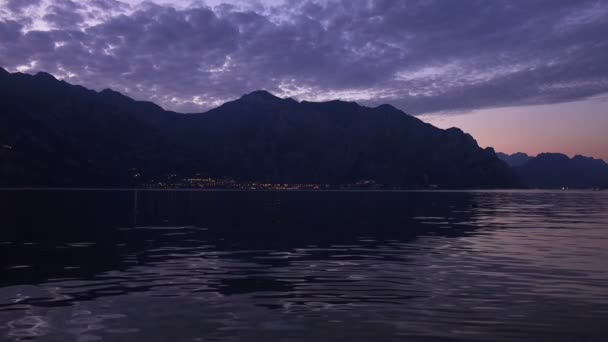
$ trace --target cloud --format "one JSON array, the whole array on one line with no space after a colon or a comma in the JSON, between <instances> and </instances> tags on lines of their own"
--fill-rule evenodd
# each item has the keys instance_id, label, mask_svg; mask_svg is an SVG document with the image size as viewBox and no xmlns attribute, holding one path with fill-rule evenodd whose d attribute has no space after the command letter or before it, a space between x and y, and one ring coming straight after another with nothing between
<instances>
[{"instance_id":1,"label":"cloud","mask_svg":"<svg viewBox=\"0 0 608 342\"><path fill-rule=\"evenodd\" d=\"M5 2L5 6L11 11L16 12L20 12L24 10L24 9L28 7L40 5L41 1L42 0L6 0Z\"/></svg>"},{"instance_id":2,"label":"cloud","mask_svg":"<svg viewBox=\"0 0 608 342\"><path fill-rule=\"evenodd\" d=\"M51 5L46 8L46 12L43 17L44 21L56 28L63 29L76 28L84 21L84 17L79 11L85 8L81 5L71 0L55 0Z\"/></svg>"},{"instance_id":3,"label":"cloud","mask_svg":"<svg viewBox=\"0 0 608 342\"><path fill-rule=\"evenodd\" d=\"M310 100L325 100L336 97L374 105L389 102L413 114L470 110L490 107L565 102L608 92L608 41L604 38L608 28L608 3L600 1L539 0L522 2L505 1L361 0L257 2L245 7L240 1L225 5L200 1L176 2L174 7L168 0L161 3L109 0L78 2L67 0L5 1L0 22L0 65L10 70L35 71L44 70L69 81L97 89L111 87L139 99L152 100L167 108L187 112L200 111L253 90L266 89L281 95Z\"/></svg>"}]
</instances>

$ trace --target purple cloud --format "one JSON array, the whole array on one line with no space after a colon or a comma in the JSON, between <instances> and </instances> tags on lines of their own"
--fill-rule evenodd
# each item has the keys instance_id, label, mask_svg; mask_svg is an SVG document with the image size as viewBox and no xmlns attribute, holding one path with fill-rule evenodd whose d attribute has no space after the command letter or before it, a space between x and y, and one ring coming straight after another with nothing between
<instances>
[{"instance_id":1,"label":"purple cloud","mask_svg":"<svg viewBox=\"0 0 608 342\"><path fill-rule=\"evenodd\" d=\"M371 104L390 102L410 113L469 110L489 107L571 101L608 92L608 41L604 38L608 28L608 3L592 1L540 0L523 2L501 1L395 1L385 0L299 1L247 10L229 5L210 7L195 5L177 8L155 4L130 5L114 0L98 0L86 3L64 0L51 2L29 1L26 7L37 6L43 14L36 27L22 15L23 8L8 1L9 19L0 19L0 65L10 70L35 71L44 70L69 81L97 89L111 87L139 99L152 100L167 108L185 112L201 111L255 89L267 89L280 95L312 100L339 98Z\"/></svg>"}]
</instances>

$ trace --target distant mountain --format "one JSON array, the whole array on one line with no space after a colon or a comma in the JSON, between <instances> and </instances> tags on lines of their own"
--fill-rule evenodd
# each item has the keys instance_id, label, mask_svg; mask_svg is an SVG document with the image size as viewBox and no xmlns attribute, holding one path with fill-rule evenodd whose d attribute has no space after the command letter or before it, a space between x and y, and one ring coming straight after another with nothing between
<instances>
[{"instance_id":1,"label":"distant mountain","mask_svg":"<svg viewBox=\"0 0 608 342\"><path fill-rule=\"evenodd\" d=\"M533 158L524 153L520 152L510 155L504 153L498 152L497 154L498 158L502 160L508 164L509 166L516 167L521 166L528 162L528 161Z\"/></svg>"},{"instance_id":2,"label":"distant mountain","mask_svg":"<svg viewBox=\"0 0 608 342\"><path fill-rule=\"evenodd\" d=\"M111 90L97 92L56 80L53 76L41 72L35 76L17 73L12 74L0 70L0 183L4 186L133 186L135 181L146 182L171 174L181 178L197 174L219 177L230 177L237 180L282 183L348 184L367 179L391 186L460 188L481 187L488 188L511 187L517 184L516 176L506 164L499 160L491 148L481 149L473 138L456 128L441 130L389 105L370 108L352 102L334 101L320 103L282 99L264 91L257 91L202 114L180 114L166 111L152 103L136 101Z\"/></svg>"},{"instance_id":3,"label":"distant mountain","mask_svg":"<svg viewBox=\"0 0 608 342\"><path fill-rule=\"evenodd\" d=\"M573 188L585 188L604 187L608 186L608 165L602 160L578 155L572 158L562 154L556 153L542 153L515 169L525 184L531 187L550 188L560 188L564 187Z\"/></svg>"}]
</instances>

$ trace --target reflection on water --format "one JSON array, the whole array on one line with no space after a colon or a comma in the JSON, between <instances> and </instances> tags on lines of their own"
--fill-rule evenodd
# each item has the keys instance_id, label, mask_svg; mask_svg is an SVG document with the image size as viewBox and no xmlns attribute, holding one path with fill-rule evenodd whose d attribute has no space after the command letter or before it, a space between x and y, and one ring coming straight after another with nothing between
<instances>
[{"instance_id":1,"label":"reflection on water","mask_svg":"<svg viewBox=\"0 0 608 342\"><path fill-rule=\"evenodd\" d=\"M50 341L317 341L501 340L603 341L608 327L608 192L254 192L130 191L1 191L0 196L0 339Z\"/></svg>"}]
</instances>

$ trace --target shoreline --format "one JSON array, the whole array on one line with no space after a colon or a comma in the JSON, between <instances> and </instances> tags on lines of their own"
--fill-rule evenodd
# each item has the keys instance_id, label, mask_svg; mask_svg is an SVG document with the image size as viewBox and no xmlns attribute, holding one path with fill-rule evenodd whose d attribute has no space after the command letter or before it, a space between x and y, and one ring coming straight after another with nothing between
<instances>
[{"instance_id":1,"label":"shoreline","mask_svg":"<svg viewBox=\"0 0 608 342\"><path fill-rule=\"evenodd\" d=\"M487 188L439 189L265 189L211 188L123 188L85 187L0 187L0 191L96 191L119 192L131 192L135 191L144 192L161 192L172 191L195 192L312 192L394 192L431 193L468 192L601 192L607 189L601 189L583 188L579 189L535 188L522 188L500 189Z\"/></svg>"}]
</instances>

